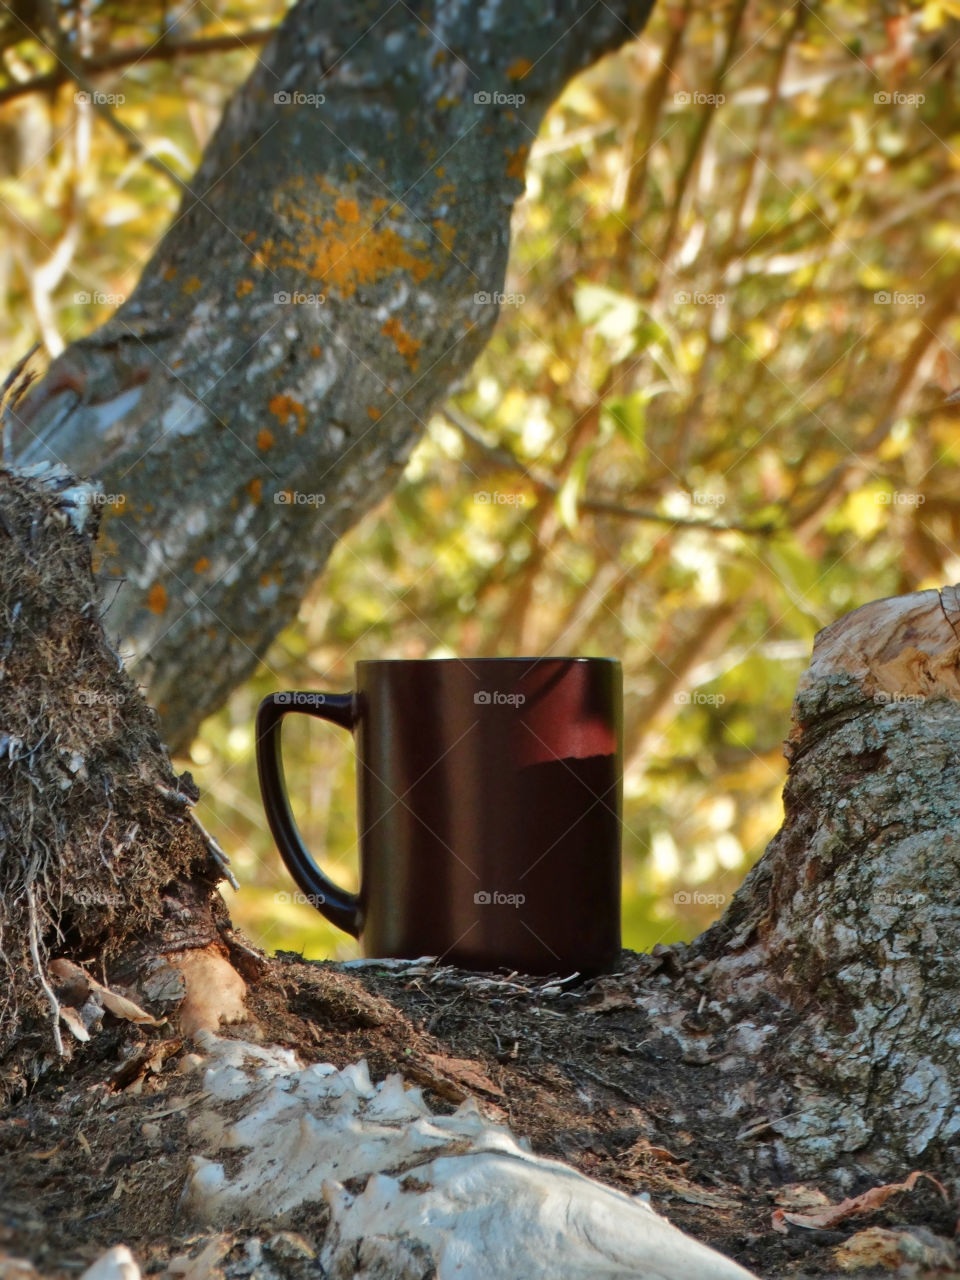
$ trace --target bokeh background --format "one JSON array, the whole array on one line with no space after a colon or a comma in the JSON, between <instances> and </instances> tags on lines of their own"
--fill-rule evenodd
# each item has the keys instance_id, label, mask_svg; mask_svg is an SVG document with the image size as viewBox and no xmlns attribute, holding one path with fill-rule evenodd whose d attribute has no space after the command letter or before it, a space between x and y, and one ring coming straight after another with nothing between
<instances>
[{"instance_id":1,"label":"bokeh background","mask_svg":"<svg viewBox=\"0 0 960 1280\"><path fill-rule=\"evenodd\" d=\"M526 194L515 210L510 270L496 336L466 382L437 410L395 493L355 527L258 672L203 729L186 760L204 792L199 815L230 855L242 892L225 890L234 919L259 944L316 957L355 955L355 945L296 899L264 825L253 762L253 716L260 697L281 687L347 691L358 658L569 653L620 657L626 684L625 943L640 949L694 935L715 917L778 826L791 698L817 630L862 602L958 579L960 411L944 400L960 380L960 121L956 115L960 3L746 3L658 6L643 37L571 83L532 144ZM0 13L0 365L5 371L37 340L51 353L96 326L131 289L172 213L232 88L244 79L282 3L62 3L70 38L58 65L32 36L40 7L23 3ZM354 766L349 735L302 716L285 730L288 778L304 837L330 875L355 886ZM95 69L78 88L62 64L80 56Z\"/></svg>"}]
</instances>

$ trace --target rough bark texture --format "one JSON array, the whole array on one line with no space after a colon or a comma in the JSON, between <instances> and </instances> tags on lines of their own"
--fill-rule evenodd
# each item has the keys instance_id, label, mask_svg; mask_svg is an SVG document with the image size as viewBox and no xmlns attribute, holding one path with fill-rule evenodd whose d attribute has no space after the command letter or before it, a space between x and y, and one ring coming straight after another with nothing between
<instances>
[{"instance_id":1,"label":"rough bark texture","mask_svg":"<svg viewBox=\"0 0 960 1280\"><path fill-rule=\"evenodd\" d=\"M522 191L526 156L543 112L571 76L642 29L652 0L587 0L394 3L384 0L342 6L300 0L230 105L172 225L131 297L101 329L69 347L7 419L8 457L20 464L52 459L100 480L106 493L101 568L126 580L109 614L109 627L159 711L168 744L182 748L198 725L250 671L294 611L340 535L393 486L433 404L476 357L493 328L508 250L510 210Z\"/></svg>"},{"instance_id":2,"label":"rough bark texture","mask_svg":"<svg viewBox=\"0 0 960 1280\"><path fill-rule=\"evenodd\" d=\"M956 586L871 602L818 634L811 665L799 684L786 751L789 762L783 827L744 883L725 915L685 956L685 971L731 1028L727 1047L759 1058L762 1072L729 1099L755 1122L758 1157L802 1175L833 1168L842 1182L915 1166L915 1161L957 1177L960 1121L960 916L957 887L960 882L960 600Z\"/></svg>"},{"instance_id":3,"label":"rough bark texture","mask_svg":"<svg viewBox=\"0 0 960 1280\"><path fill-rule=\"evenodd\" d=\"M0 1097L21 1087L70 1050L84 1029L61 1013L71 1003L61 1000L47 965L51 957L98 958L101 965L137 967L140 960L220 943L219 926L228 926L225 904L215 888L225 873L226 858L193 818L191 807L199 794L189 774L176 776L160 739L155 715L105 639L91 568L91 541L98 523L93 490L42 463L37 477L0 469L0 968Z\"/></svg>"}]
</instances>

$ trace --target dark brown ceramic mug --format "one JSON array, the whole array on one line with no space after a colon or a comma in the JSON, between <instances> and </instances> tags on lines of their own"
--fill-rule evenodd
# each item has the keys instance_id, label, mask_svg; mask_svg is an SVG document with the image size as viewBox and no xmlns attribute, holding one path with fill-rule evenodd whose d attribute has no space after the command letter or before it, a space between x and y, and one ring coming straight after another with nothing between
<instances>
[{"instance_id":1,"label":"dark brown ceramic mug","mask_svg":"<svg viewBox=\"0 0 960 1280\"><path fill-rule=\"evenodd\" d=\"M615 964L620 950L620 847L622 800L622 676L619 662L601 658L361 660L353 694L286 692L267 696L258 709L256 735L258 772L266 814L280 853L298 886L330 921L359 939L365 956L434 957L474 969L505 967L528 973L597 973ZM281 754L281 720L292 711L314 715L353 731L356 743L360 865L360 894L340 889L319 870L300 838L286 795Z\"/></svg>"}]
</instances>

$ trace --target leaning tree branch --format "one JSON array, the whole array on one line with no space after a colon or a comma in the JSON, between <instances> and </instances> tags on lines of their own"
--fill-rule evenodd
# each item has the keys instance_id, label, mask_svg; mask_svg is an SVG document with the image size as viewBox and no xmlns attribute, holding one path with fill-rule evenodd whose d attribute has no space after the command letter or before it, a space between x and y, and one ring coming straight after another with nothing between
<instances>
[{"instance_id":1,"label":"leaning tree branch","mask_svg":"<svg viewBox=\"0 0 960 1280\"><path fill-rule=\"evenodd\" d=\"M650 0L561 0L546 14L534 0L493 0L482 6L434 4L331 7L320 0L301 0L282 23L242 89L232 99L174 220L131 297L99 330L67 348L9 418L14 462L64 461L76 474L97 476L107 493L99 570L125 580L107 621L159 711L170 746L184 747L199 724L253 670L271 641L291 619L338 538L393 486L435 403L476 358L492 330L507 257L511 205L522 191L530 139L547 107L572 75L635 34L646 20Z\"/></svg>"}]
</instances>

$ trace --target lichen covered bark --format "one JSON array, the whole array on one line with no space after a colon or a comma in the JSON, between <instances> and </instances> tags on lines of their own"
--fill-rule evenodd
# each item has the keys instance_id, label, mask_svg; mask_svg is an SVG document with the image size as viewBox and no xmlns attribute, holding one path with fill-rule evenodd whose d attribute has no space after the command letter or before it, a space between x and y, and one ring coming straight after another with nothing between
<instances>
[{"instance_id":1,"label":"lichen covered bark","mask_svg":"<svg viewBox=\"0 0 960 1280\"><path fill-rule=\"evenodd\" d=\"M570 76L641 29L650 3L561 0L547 7L529 0L393 5L387 0L344 6L300 0L230 105L173 223L130 298L103 327L66 350L9 417L15 461L61 460L76 474L99 477L107 495L100 569L124 581L107 621L158 708L169 744L183 747L199 723L255 665L271 639L290 619L338 537L393 486L433 404L471 365L492 331L507 258L511 207L522 191L526 156L543 112Z\"/></svg>"},{"instance_id":2,"label":"lichen covered bark","mask_svg":"<svg viewBox=\"0 0 960 1280\"><path fill-rule=\"evenodd\" d=\"M725 1026L716 1061L735 1074L745 1052L756 1057L761 1070L729 1091L727 1106L741 1111L755 1158L791 1172L834 1169L841 1181L921 1166L956 1175L960 1123L960 801L960 612L956 587L869 603L818 634L811 666L799 684L786 751L789 763L782 828L718 924L681 956L685 975Z\"/></svg>"}]
</instances>

